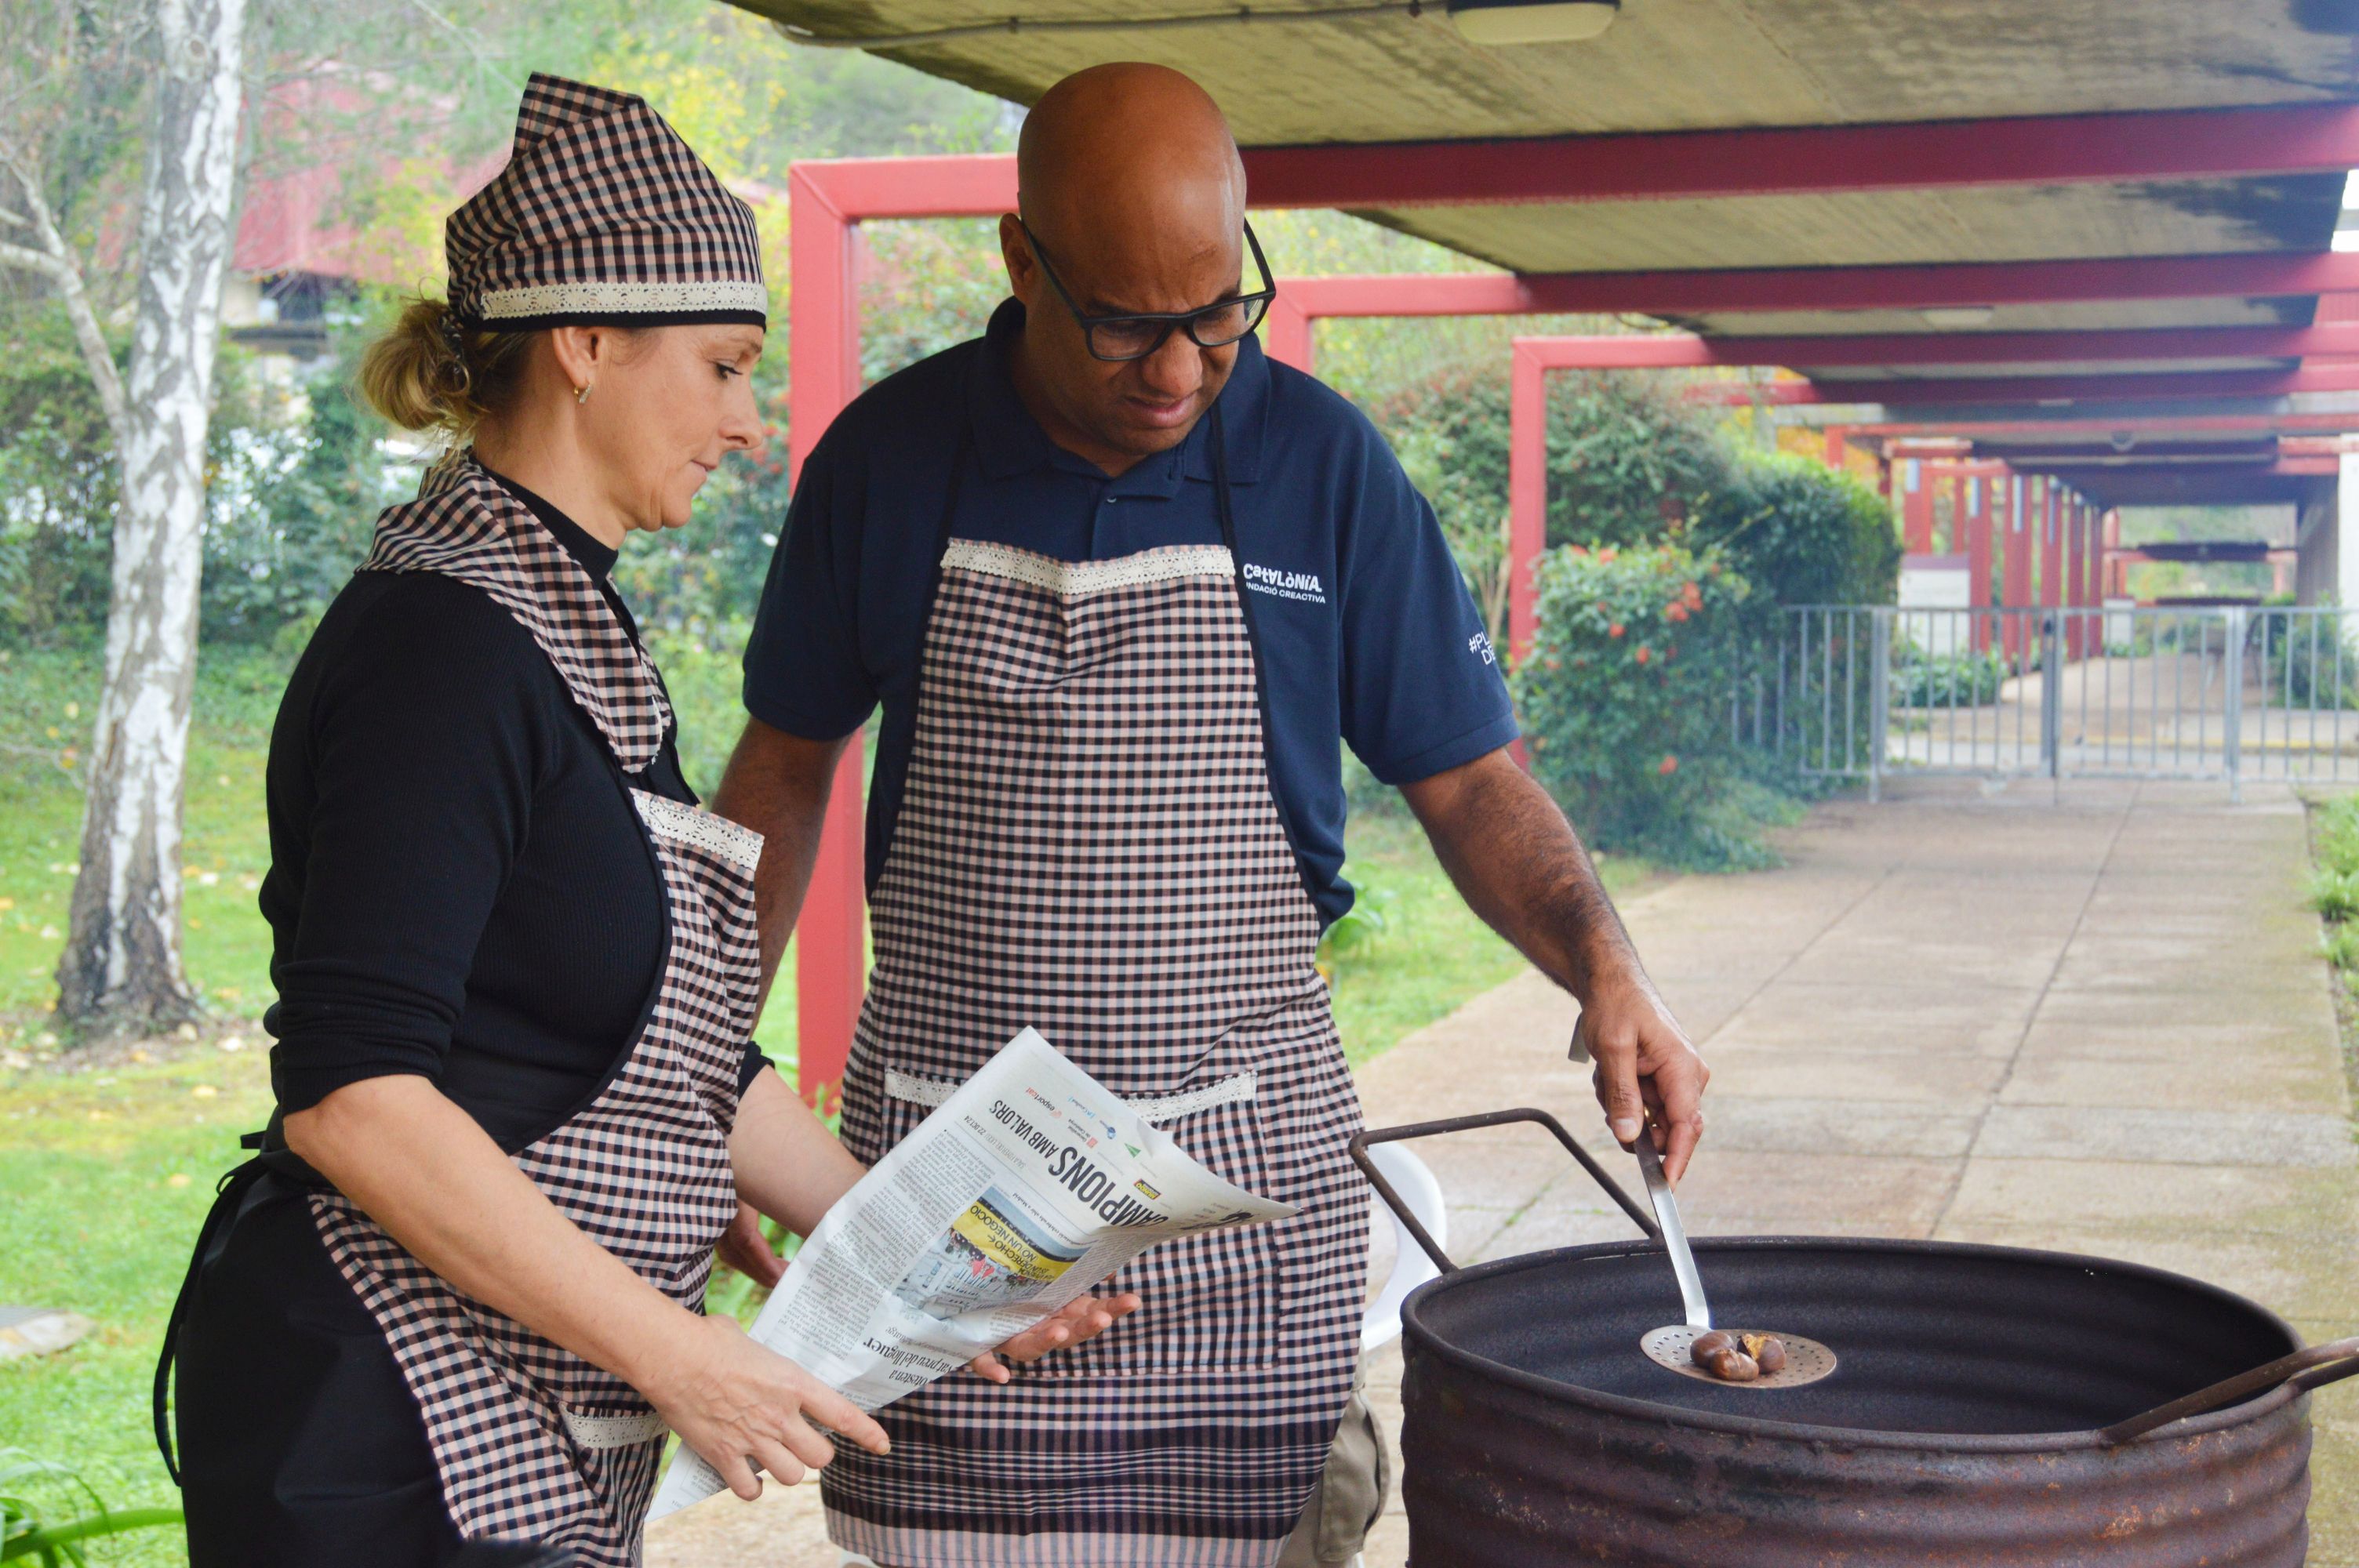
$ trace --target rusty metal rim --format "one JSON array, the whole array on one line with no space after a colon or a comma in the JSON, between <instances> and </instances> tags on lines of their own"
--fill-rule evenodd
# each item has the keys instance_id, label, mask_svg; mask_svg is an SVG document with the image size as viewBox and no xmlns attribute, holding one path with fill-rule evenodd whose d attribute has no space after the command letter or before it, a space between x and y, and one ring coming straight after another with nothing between
<instances>
[{"instance_id":1,"label":"rusty metal rim","mask_svg":"<svg viewBox=\"0 0 2359 1568\"><path fill-rule=\"evenodd\" d=\"M2037 1453L2105 1447L2130 1447L2234 1427L2265 1416L2308 1391L2282 1383L2245 1402L2173 1423L2120 1444L2107 1444L2098 1429L2050 1433L1941 1433L1850 1428L1699 1411L1607 1393L1517 1369L1449 1343L1423 1323L1421 1309L1428 1298L1557 1261L1642 1256L1660 1251L1659 1243L1638 1241L1590 1244L1527 1254L1457 1270L1419 1286L1403 1303L1402 1318L1407 1340L1465 1370L1523 1390L1639 1422L1790 1442L1952 1453ZM2284 1334L2291 1347L2305 1343L2288 1323L2265 1306L2207 1281L2150 1266L2093 1256L1995 1245L1891 1238L1787 1237L1702 1238L1693 1242L1699 1251L1772 1250L1799 1248L1862 1253L1930 1253L2094 1269L2191 1291L2251 1312Z\"/></svg>"}]
</instances>

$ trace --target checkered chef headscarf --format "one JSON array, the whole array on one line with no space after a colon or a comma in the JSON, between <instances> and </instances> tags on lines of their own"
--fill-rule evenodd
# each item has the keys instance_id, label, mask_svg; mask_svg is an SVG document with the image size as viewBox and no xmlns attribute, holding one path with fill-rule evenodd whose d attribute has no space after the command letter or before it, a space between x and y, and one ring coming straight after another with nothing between
<instances>
[{"instance_id":1,"label":"checkered chef headscarf","mask_svg":"<svg viewBox=\"0 0 2359 1568\"><path fill-rule=\"evenodd\" d=\"M502 171L449 218L445 230L451 314L462 322L498 330L524 330L567 324L657 325L698 322L767 323L767 303L754 217L657 113L639 97L535 72L523 92L510 160Z\"/></svg>"}]
</instances>

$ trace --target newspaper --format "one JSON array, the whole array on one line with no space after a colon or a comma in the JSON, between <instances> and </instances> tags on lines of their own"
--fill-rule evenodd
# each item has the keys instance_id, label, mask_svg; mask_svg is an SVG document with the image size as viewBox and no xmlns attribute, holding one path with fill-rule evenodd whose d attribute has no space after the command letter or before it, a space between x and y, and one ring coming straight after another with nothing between
<instances>
[{"instance_id":1,"label":"newspaper","mask_svg":"<svg viewBox=\"0 0 2359 1568\"><path fill-rule=\"evenodd\" d=\"M750 1336L869 1411L952 1371L1062 1307L1159 1240L1291 1217L1293 1207L1262 1199L1213 1174L1028 1027L925 1119L830 1209L756 1318ZM652 1507L657 1519L724 1489L721 1476L699 1455L682 1444Z\"/></svg>"}]
</instances>

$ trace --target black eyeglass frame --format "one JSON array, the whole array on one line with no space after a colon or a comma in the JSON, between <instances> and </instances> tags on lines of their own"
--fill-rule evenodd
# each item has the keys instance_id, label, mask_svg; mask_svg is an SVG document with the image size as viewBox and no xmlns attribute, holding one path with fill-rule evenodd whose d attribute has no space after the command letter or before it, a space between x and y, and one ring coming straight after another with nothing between
<instances>
[{"instance_id":1,"label":"black eyeglass frame","mask_svg":"<svg viewBox=\"0 0 2359 1568\"><path fill-rule=\"evenodd\" d=\"M1164 313L1127 312L1091 315L1084 312L1057 274L1044 248L1021 215L1016 219L1049 284L1083 331L1085 345L1093 357L1105 362L1125 362L1147 358L1161 349L1174 330L1183 330L1199 348L1212 349L1233 345L1249 336L1264 319L1276 293L1274 278L1249 222L1244 223L1244 234L1264 287L1257 291L1232 297L1190 311ZM1160 328L1152 342L1136 353L1111 354L1099 351L1096 329L1124 323L1149 323ZM1242 305L1253 307L1252 317L1236 335L1208 343L1195 330L1199 319Z\"/></svg>"}]
</instances>

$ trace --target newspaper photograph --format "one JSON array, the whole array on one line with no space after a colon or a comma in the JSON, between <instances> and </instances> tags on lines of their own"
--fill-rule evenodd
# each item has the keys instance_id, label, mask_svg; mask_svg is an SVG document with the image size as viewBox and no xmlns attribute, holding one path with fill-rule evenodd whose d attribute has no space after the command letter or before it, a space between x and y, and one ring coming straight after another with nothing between
<instances>
[{"instance_id":1,"label":"newspaper photograph","mask_svg":"<svg viewBox=\"0 0 2359 1568\"><path fill-rule=\"evenodd\" d=\"M1159 1240L1288 1217L1295 1209L1257 1196L1215 1175L1028 1027L955 1090L834 1205L812 1232L750 1329L751 1336L870 1411L970 1362L1073 1300ZM661 1517L724 1489L721 1476L698 1454L681 1446L657 1496L650 1517Z\"/></svg>"}]
</instances>

